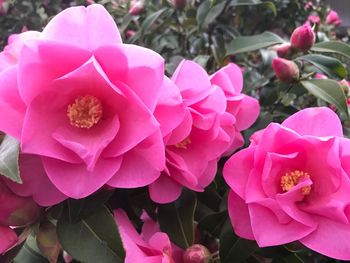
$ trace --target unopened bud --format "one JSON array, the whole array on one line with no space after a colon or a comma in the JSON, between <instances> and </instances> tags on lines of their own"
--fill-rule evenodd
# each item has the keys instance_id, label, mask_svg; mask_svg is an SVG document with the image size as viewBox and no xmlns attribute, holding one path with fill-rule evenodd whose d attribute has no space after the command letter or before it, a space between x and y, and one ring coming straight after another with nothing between
<instances>
[{"instance_id":1,"label":"unopened bud","mask_svg":"<svg viewBox=\"0 0 350 263\"><path fill-rule=\"evenodd\" d=\"M175 7L174 8L178 9L182 9L186 6L187 2L187 0L171 0L171 4Z\"/></svg>"},{"instance_id":2,"label":"unopened bud","mask_svg":"<svg viewBox=\"0 0 350 263\"><path fill-rule=\"evenodd\" d=\"M291 48L291 44L289 43L286 43L279 45L276 51L278 56L282 58L287 58L292 52Z\"/></svg>"},{"instance_id":3,"label":"unopened bud","mask_svg":"<svg viewBox=\"0 0 350 263\"><path fill-rule=\"evenodd\" d=\"M328 14L326 18L326 23L332 25L336 25L336 26L340 24L341 24L342 21L340 19L337 12L333 10L331 10Z\"/></svg>"},{"instance_id":4,"label":"unopened bud","mask_svg":"<svg viewBox=\"0 0 350 263\"><path fill-rule=\"evenodd\" d=\"M349 86L350 88L349 82L343 79L344 80L342 80L338 82L339 84L342 88L346 96L349 92Z\"/></svg>"},{"instance_id":5,"label":"unopened bud","mask_svg":"<svg viewBox=\"0 0 350 263\"><path fill-rule=\"evenodd\" d=\"M315 34L309 24L305 24L295 29L291 36L290 43L291 41L291 46L295 48L304 52L307 51L314 45L315 41Z\"/></svg>"},{"instance_id":6,"label":"unopened bud","mask_svg":"<svg viewBox=\"0 0 350 263\"><path fill-rule=\"evenodd\" d=\"M279 80L286 83L290 83L298 79L299 79L299 69L297 65L292 61L286 59L280 58L274 58L272 62L272 67L276 75Z\"/></svg>"},{"instance_id":7,"label":"unopened bud","mask_svg":"<svg viewBox=\"0 0 350 263\"><path fill-rule=\"evenodd\" d=\"M186 250L184 254L184 263L209 263L211 259L211 255L208 249L204 246L199 244L194 244L196 245L193 245Z\"/></svg>"},{"instance_id":8,"label":"unopened bud","mask_svg":"<svg viewBox=\"0 0 350 263\"><path fill-rule=\"evenodd\" d=\"M144 4L143 1L138 0L135 0L131 1L130 9L129 10L129 14L134 15L138 15L143 12L144 8Z\"/></svg>"}]
</instances>

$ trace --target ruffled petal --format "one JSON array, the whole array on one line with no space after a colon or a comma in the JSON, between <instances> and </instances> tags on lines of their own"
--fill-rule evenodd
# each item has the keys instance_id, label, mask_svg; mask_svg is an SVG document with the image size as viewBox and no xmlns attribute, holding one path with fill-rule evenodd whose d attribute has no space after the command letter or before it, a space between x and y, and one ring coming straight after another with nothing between
<instances>
[{"instance_id":1,"label":"ruffled petal","mask_svg":"<svg viewBox=\"0 0 350 263\"><path fill-rule=\"evenodd\" d=\"M216 72L211 76L211 83L220 86L224 91L227 96L231 96L235 94L237 94L241 92L243 87L243 75L241 70L240 67L233 63L229 63L228 65L222 68Z\"/></svg>"},{"instance_id":2,"label":"ruffled petal","mask_svg":"<svg viewBox=\"0 0 350 263\"><path fill-rule=\"evenodd\" d=\"M163 204L172 202L176 200L181 194L182 187L180 184L173 180L168 175L164 174L162 174L156 181L151 184L150 183L149 190L150 196L153 201L157 203Z\"/></svg>"},{"instance_id":3,"label":"ruffled petal","mask_svg":"<svg viewBox=\"0 0 350 263\"><path fill-rule=\"evenodd\" d=\"M8 227L0 225L0 254L1 254L5 252L13 246L15 245L18 239L17 235L16 235L15 231Z\"/></svg>"},{"instance_id":4,"label":"ruffled petal","mask_svg":"<svg viewBox=\"0 0 350 263\"><path fill-rule=\"evenodd\" d=\"M120 34L116 25L113 19L107 11L102 5L94 4L85 8L81 6L77 7L73 7L66 9L54 17L44 29L42 33L42 38L68 43L92 51L103 45L114 45L122 42Z\"/></svg>"},{"instance_id":5,"label":"ruffled petal","mask_svg":"<svg viewBox=\"0 0 350 263\"><path fill-rule=\"evenodd\" d=\"M302 135L308 135L324 137L325 136L336 136L343 137L343 132L341 123L339 117L332 110L327 107L316 107L314 108L308 108L300 111L294 114L285 120L282 125Z\"/></svg>"},{"instance_id":6,"label":"ruffled petal","mask_svg":"<svg viewBox=\"0 0 350 263\"><path fill-rule=\"evenodd\" d=\"M88 171L84 163L79 164L75 164L61 161L53 158L43 157L43 161L44 167L49 178L52 182L63 194L76 199L83 198L93 193L103 186L119 169L123 158L110 158L108 159L100 158L92 171Z\"/></svg>"}]
</instances>

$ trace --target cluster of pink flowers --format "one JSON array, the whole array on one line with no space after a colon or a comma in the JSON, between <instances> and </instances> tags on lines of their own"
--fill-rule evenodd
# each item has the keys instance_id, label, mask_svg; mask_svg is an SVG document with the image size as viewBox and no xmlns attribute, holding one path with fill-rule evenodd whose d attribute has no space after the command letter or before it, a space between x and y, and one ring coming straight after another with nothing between
<instances>
[{"instance_id":1,"label":"cluster of pink flowers","mask_svg":"<svg viewBox=\"0 0 350 263\"><path fill-rule=\"evenodd\" d=\"M255 121L259 113L258 100L242 94L243 80L241 68L231 63L210 76L196 63L183 60L170 80L164 73L164 59L158 54L148 49L133 45L123 44L118 30L113 19L101 5L93 4L87 7L73 7L65 10L51 20L42 32L29 31L10 37L8 46L0 54L0 130L20 141L19 164L23 185L4 179L7 188L20 198L30 197L40 206L50 206L69 198L84 198L104 187L123 188L134 188L148 186L151 198L157 203L173 202L180 194L183 186L195 191L202 191L214 178L217 168L217 162L223 155L231 153L244 143L240 133Z\"/></svg>"},{"instance_id":2,"label":"cluster of pink flowers","mask_svg":"<svg viewBox=\"0 0 350 263\"><path fill-rule=\"evenodd\" d=\"M343 138L342 126L338 117L330 108L309 108L292 115L281 124L271 123L266 129L256 132L251 138L251 143L249 147L233 155L225 165L224 170L224 176L231 189L228 202L229 214L235 231L239 236L249 239L255 239L261 247L278 245L298 241L311 249L330 257L345 260L350 260L350 219L349 215L350 200L348 195L350 190L350 140Z\"/></svg>"}]
</instances>

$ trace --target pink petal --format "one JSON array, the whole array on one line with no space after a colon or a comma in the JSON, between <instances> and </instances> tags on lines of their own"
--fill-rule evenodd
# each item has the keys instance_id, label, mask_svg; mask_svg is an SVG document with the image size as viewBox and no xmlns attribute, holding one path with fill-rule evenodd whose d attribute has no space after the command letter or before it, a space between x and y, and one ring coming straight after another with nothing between
<instances>
[{"instance_id":1,"label":"pink petal","mask_svg":"<svg viewBox=\"0 0 350 263\"><path fill-rule=\"evenodd\" d=\"M92 171L88 171L85 164L76 164L65 162L59 160L46 157L43 157L43 161L44 167L49 178L56 187L64 194L72 198L79 199L87 196L93 193L103 186L119 169L123 158L110 158L108 159L100 158Z\"/></svg>"},{"instance_id":2,"label":"pink petal","mask_svg":"<svg viewBox=\"0 0 350 263\"><path fill-rule=\"evenodd\" d=\"M25 113L25 106L20 96L18 91L17 80L17 75L18 69L16 66L0 72L0 110L0 116L1 120L0 125L0 130L14 137L19 140L21 136L23 121Z\"/></svg>"},{"instance_id":3,"label":"pink petal","mask_svg":"<svg viewBox=\"0 0 350 263\"><path fill-rule=\"evenodd\" d=\"M239 197L235 192L231 191L229 192L228 201L228 210L231 223L236 234L241 237L246 239L255 240L250 223L250 220L248 208L247 204L244 203L244 200Z\"/></svg>"},{"instance_id":4,"label":"pink petal","mask_svg":"<svg viewBox=\"0 0 350 263\"><path fill-rule=\"evenodd\" d=\"M294 114L284 121L282 125L288 128L293 130L301 135L326 136L336 136L343 137L342 125L337 115L332 110L327 107L318 107L314 108L308 108L300 111Z\"/></svg>"},{"instance_id":5,"label":"pink petal","mask_svg":"<svg viewBox=\"0 0 350 263\"><path fill-rule=\"evenodd\" d=\"M180 184L173 180L169 176L165 174L161 174L161 175L156 181L149 185L149 190L150 196L153 201L157 203L163 204L172 202L176 200L181 194L182 187Z\"/></svg>"},{"instance_id":6,"label":"pink petal","mask_svg":"<svg viewBox=\"0 0 350 263\"><path fill-rule=\"evenodd\" d=\"M300 239L308 235L315 230L315 227L310 227L293 220L287 223L281 224L278 219L273 212L269 209L263 206L256 204L248 204L251 223L252 228L255 239L260 247L272 246L284 244L292 242Z\"/></svg>"},{"instance_id":7,"label":"pink petal","mask_svg":"<svg viewBox=\"0 0 350 263\"><path fill-rule=\"evenodd\" d=\"M32 196L33 200L42 206L49 206L54 205L68 198L56 188L48 178L45 171L40 157L33 155L21 154L19 160L20 170L20 174L23 184L19 184L14 182L10 180L5 181L8 187L15 193L21 196Z\"/></svg>"},{"instance_id":8,"label":"pink petal","mask_svg":"<svg viewBox=\"0 0 350 263\"><path fill-rule=\"evenodd\" d=\"M243 87L243 76L242 71L240 67L233 63L229 63L228 65L222 68L213 74L210 79L212 84L214 84L220 86L224 91L227 96L233 95L241 92Z\"/></svg>"},{"instance_id":9,"label":"pink petal","mask_svg":"<svg viewBox=\"0 0 350 263\"><path fill-rule=\"evenodd\" d=\"M245 197L245 190L247 183L249 175L254 166L254 155L255 147L250 147L240 151L235 154L225 163L223 171L223 175L226 182L235 193L239 196L244 199Z\"/></svg>"},{"instance_id":10,"label":"pink petal","mask_svg":"<svg viewBox=\"0 0 350 263\"><path fill-rule=\"evenodd\" d=\"M338 223L333 220L323 217L319 217L315 216L315 220L319 221L317 229L305 237L299 240L300 242L309 248L320 253L329 257L341 260L350 260L350 225L346 224Z\"/></svg>"},{"instance_id":11,"label":"pink petal","mask_svg":"<svg viewBox=\"0 0 350 263\"><path fill-rule=\"evenodd\" d=\"M193 122L192 119L192 117L190 111L187 109L183 120L172 132L170 137L166 140L166 144L169 145L173 145L178 143L187 138L189 135L191 131Z\"/></svg>"},{"instance_id":12,"label":"pink petal","mask_svg":"<svg viewBox=\"0 0 350 263\"><path fill-rule=\"evenodd\" d=\"M155 143L147 144L147 140L134 149L128 152L123 155L123 160L120 168L116 174L109 180L108 185L115 187L124 188L132 188L145 186L150 184L156 180L160 175L160 171L164 169L165 160L164 153L164 146Z\"/></svg>"},{"instance_id":13,"label":"pink petal","mask_svg":"<svg viewBox=\"0 0 350 263\"><path fill-rule=\"evenodd\" d=\"M186 105L191 105L203 99L208 96L211 91L211 85L208 76L206 72L201 66L194 62L187 60L183 60L178 66L173 75L172 79L179 88L182 96Z\"/></svg>"},{"instance_id":14,"label":"pink petal","mask_svg":"<svg viewBox=\"0 0 350 263\"><path fill-rule=\"evenodd\" d=\"M5 252L13 246L15 245L18 239L16 234L15 231L8 227L2 226L0 224L0 254L1 254Z\"/></svg>"},{"instance_id":15,"label":"pink petal","mask_svg":"<svg viewBox=\"0 0 350 263\"><path fill-rule=\"evenodd\" d=\"M186 109L183 103L178 89L173 82L169 79L165 77L163 83L162 92L157 104L154 114L157 120L160 124L160 128L162 132L163 137L167 135L171 132L185 119ZM168 117L171 116L171 118Z\"/></svg>"},{"instance_id":16,"label":"pink petal","mask_svg":"<svg viewBox=\"0 0 350 263\"><path fill-rule=\"evenodd\" d=\"M114 45L122 42L120 34L113 19L102 5L94 4L89 6L86 8L81 6L79 7L73 7L66 9L54 17L44 29L42 33L42 38L68 43L92 51L103 45Z\"/></svg>"},{"instance_id":17,"label":"pink petal","mask_svg":"<svg viewBox=\"0 0 350 263\"><path fill-rule=\"evenodd\" d=\"M161 90L163 85L164 73L164 59L158 54L152 50L134 45L124 45L120 45L113 47L105 47L98 50L95 58L100 62L103 69L111 82L118 86L119 82L124 83L125 89L129 89L136 93L137 95L150 111L153 112L155 108L158 99L161 94ZM120 65L115 66L115 60L121 58ZM125 67L123 63L127 63Z\"/></svg>"},{"instance_id":18,"label":"pink petal","mask_svg":"<svg viewBox=\"0 0 350 263\"><path fill-rule=\"evenodd\" d=\"M259 115L260 111L260 109L259 102L255 99L249 96L247 96L243 95L243 98L240 104L238 111L235 116L236 120L235 127L240 131L244 130L250 127L256 120Z\"/></svg>"},{"instance_id":19,"label":"pink petal","mask_svg":"<svg viewBox=\"0 0 350 263\"><path fill-rule=\"evenodd\" d=\"M54 88L50 85L54 80L67 74L75 70L84 64L91 57L91 53L78 47L72 46L64 43L60 43L49 41L40 40L36 41L29 41L23 48L20 56L19 65L19 81L18 79L20 93L23 100L27 105L38 95L45 91L51 90Z\"/></svg>"}]
</instances>

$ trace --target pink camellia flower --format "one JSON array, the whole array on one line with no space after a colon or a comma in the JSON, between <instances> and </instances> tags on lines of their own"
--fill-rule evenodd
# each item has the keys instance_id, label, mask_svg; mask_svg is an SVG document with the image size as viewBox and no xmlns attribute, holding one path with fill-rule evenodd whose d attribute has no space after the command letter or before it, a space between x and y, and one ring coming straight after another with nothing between
<instances>
[{"instance_id":1,"label":"pink camellia flower","mask_svg":"<svg viewBox=\"0 0 350 263\"><path fill-rule=\"evenodd\" d=\"M290 41L292 47L302 51L305 52L307 51L314 45L315 41L315 34L312 28L307 24L305 24L301 26L296 28L293 32L291 36Z\"/></svg>"},{"instance_id":2,"label":"pink camellia flower","mask_svg":"<svg viewBox=\"0 0 350 263\"><path fill-rule=\"evenodd\" d=\"M124 211L118 208L114 213L125 251L126 251L125 263L141 263L145 262L160 263L183 263L182 257L183 253L182 249L171 243L167 234L160 231L158 224L148 217L148 215L144 213L141 218L144 222L141 234L137 232Z\"/></svg>"},{"instance_id":3,"label":"pink camellia flower","mask_svg":"<svg viewBox=\"0 0 350 263\"><path fill-rule=\"evenodd\" d=\"M16 232L12 229L15 227L27 225L34 222L38 217L40 213L40 208L29 198L23 198L18 196L11 192L3 182L0 178L0 254L5 252L17 243L18 239Z\"/></svg>"},{"instance_id":4,"label":"pink camellia flower","mask_svg":"<svg viewBox=\"0 0 350 263\"><path fill-rule=\"evenodd\" d=\"M309 15L307 19L307 21L308 21L314 24L319 24L320 22L321 21L319 16L317 15Z\"/></svg>"},{"instance_id":5,"label":"pink camellia flower","mask_svg":"<svg viewBox=\"0 0 350 263\"><path fill-rule=\"evenodd\" d=\"M106 184L113 187L133 188L147 185L156 180L165 166L163 135L178 125L184 118L185 110L179 92L171 81L164 76L164 61L162 57L151 50L133 45L123 44L118 30L113 19L101 5L93 4L87 7L74 7L66 9L51 20L37 39L30 39L24 42L18 57L18 63L3 70L0 74L0 130L18 139L21 143L21 153L35 155L39 158L50 181L65 196L76 198L86 197ZM172 118L155 118L154 113L158 116L172 116Z\"/></svg>"},{"instance_id":6,"label":"pink camellia flower","mask_svg":"<svg viewBox=\"0 0 350 263\"><path fill-rule=\"evenodd\" d=\"M341 24L342 21L340 19L337 12L333 10L331 10L328 14L326 18L326 23L328 24L337 26L337 25Z\"/></svg>"},{"instance_id":7,"label":"pink camellia flower","mask_svg":"<svg viewBox=\"0 0 350 263\"><path fill-rule=\"evenodd\" d=\"M247 148L236 153L227 162L224 167L224 177L231 189L228 202L229 215L234 229L238 236L249 239L255 239L260 247L280 245L298 240L307 247L320 253L336 259L350 260L350 228L349 213L350 201L349 197L350 185L350 140L343 138L341 122L335 113L327 107L304 109L286 119L282 124L271 123L268 127L254 134L251 138L251 145Z\"/></svg>"},{"instance_id":8,"label":"pink camellia flower","mask_svg":"<svg viewBox=\"0 0 350 263\"><path fill-rule=\"evenodd\" d=\"M181 193L182 187L186 187L194 191L203 191L206 186L211 183L216 173L218 159L225 153L229 153L243 145L243 139L240 132L253 124L259 114L259 106L256 100L241 93L243 82L241 69L234 64L230 64L209 77L203 68L193 62L184 60L177 68L172 78L180 90L182 97L187 108L187 115L181 124L167 136L163 137L166 145L166 168L158 179L150 185L149 189L152 200L159 203L166 203L176 200Z\"/></svg>"},{"instance_id":9,"label":"pink camellia flower","mask_svg":"<svg viewBox=\"0 0 350 263\"><path fill-rule=\"evenodd\" d=\"M283 82L288 83L292 82L298 79L300 74L299 69L295 62L286 59L280 58L274 58L272 62L272 67L278 79Z\"/></svg>"}]
</instances>

